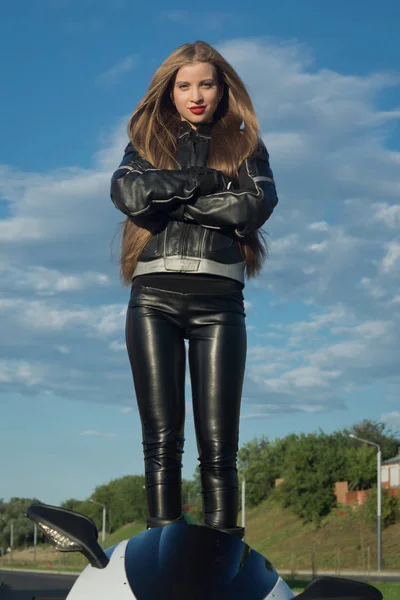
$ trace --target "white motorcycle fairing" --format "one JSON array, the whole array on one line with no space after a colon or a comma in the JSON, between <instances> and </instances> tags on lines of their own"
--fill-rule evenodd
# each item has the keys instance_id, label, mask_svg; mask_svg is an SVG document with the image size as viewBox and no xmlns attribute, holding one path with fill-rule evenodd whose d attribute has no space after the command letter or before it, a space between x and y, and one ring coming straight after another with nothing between
<instances>
[{"instance_id":1,"label":"white motorcycle fairing","mask_svg":"<svg viewBox=\"0 0 400 600\"><path fill-rule=\"evenodd\" d=\"M75 582L68 595L66 600L108 600L112 599L117 600L137 600L131 589L127 579L125 565L125 552L129 540L125 540L104 552L109 556L110 561L104 569L99 569L94 567L89 564L83 571Z\"/></svg>"},{"instance_id":2,"label":"white motorcycle fairing","mask_svg":"<svg viewBox=\"0 0 400 600\"><path fill-rule=\"evenodd\" d=\"M275 586L268 594L264 600L290 600L295 597L294 593L289 587L285 581L279 576L279 578Z\"/></svg>"}]
</instances>

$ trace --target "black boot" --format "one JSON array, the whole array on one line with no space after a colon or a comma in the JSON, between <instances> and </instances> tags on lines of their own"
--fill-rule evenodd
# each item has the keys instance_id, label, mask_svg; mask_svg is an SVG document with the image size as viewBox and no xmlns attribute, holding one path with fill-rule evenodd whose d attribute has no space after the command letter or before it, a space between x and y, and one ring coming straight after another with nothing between
<instances>
[{"instance_id":1,"label":"black boot","mask_svg":"<svg viewBox=\"0 0 400 600\"><path fill-rule=\"evenodd\" d=\"M149 529L159 527L163 527L170 524L178 523L183 522L181 523L186 523L185 519L183 515L181 515L181 516L174 520L165 519L161 519L154 517L147 517L147 529Z\"/></svg>"},{"instance_id":2,"label":"black boot","mask_svg":"<svg viewBox=\"0 0 400 600\"><path fill-rule=\"evenodd\" d=\"M245 534L245 528L241 527L227 528L214 527L210 525L206 524L205 526L234 536L237 537L242 540Z\"/></svg>"}]
</instances>

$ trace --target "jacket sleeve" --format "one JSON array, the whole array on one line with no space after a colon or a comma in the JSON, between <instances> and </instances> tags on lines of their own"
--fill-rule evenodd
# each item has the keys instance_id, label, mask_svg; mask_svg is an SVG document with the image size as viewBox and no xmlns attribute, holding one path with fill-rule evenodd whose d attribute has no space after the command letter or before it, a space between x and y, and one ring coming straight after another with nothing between
<instances>
[{"instance_id":1,"label":"jacket sleeve","mask_svg":"<svg viewBox=\"0 0 400 600\"><path fill-rule=\"evenodd\" d=\"M190 169L171 170L155 168L140 156L131 143L126 147L123 159L116 171L112 174L110 196L117 209L132 218L136 217L149 216L157 211L168 211L178 207L181 203L190 201L195 195L199 188L199 182L194 171Z\"/></svg>"},{"instance_id":2,"label":"jacket sleeve","mask_svg":"<svg viewBox=\"0 0 400 600\"><path fill-rule=\"evenodd\" d=\"M199 196L195 201L183 206L180 211L184 221L196 223L205 227L220 229L227 228L233 228L237 236L241 238L247 234L261 227L271 215L278 202L278 198L273 175L269 162L269 155L264 143L260 140L259 146L255 154L247 158L240 167L236 184L226 190L208 195Z\"/></svg>"}]
</instances>

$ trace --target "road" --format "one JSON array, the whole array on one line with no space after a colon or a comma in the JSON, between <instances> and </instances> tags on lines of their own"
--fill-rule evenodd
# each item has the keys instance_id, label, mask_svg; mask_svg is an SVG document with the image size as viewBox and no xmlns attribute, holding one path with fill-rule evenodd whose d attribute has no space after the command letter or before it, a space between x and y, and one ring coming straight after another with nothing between
<instances>
[{"instance_id":1,"label":"road","mask_svg":"<svg viewBox=\"0 0 400 600\"><path fill-rule=\"evenodd\" d=\"M37 573L17 571L6 571L0 570L0 600L64 600L76 579L78 575L65 575Z\"/></svg>"}]
</instances>

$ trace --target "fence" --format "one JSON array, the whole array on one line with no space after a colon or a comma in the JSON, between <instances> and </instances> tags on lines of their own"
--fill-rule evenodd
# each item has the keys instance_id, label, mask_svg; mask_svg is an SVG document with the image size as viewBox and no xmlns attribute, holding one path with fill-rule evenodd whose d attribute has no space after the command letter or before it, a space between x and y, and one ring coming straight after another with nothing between
<instances>
[{"instance_id":1,"label":"fence","mask_svg":"<svg viewBox=\"0 0 400 600\"><path fill-rule=\"evenodd\" d=\"M80 553L66 553L58 552L50 546L38 545L36 551L32 548L27 548L23 550L14 551L12 556L10 552L0 558L0 567L6 568L9 567L48 569L62 570L81 571L88 563L87 559Z\"/></svg>"},{"instance_id":2,"label":"fence","mask_svg":"<svg viewBox=\"0 0 400 600\"><path fill-rule=\"evenodd\" d=\"M262 551L278 571L282 571L289 572L293 575L300 571L306 571L311 573L315 576L319 572L328 571L337 575L344 575L349 571L354 571L361 572L368 576L371 572L375 572L377 569L376 546L368 545L362 548L351 548L339 547L326 551L319 549L288 552L282 554L272 551L270 553ZM383 547L382 570L389 571L400 571L400 555L386 553Z\"/></svg>"}]
</instances>

